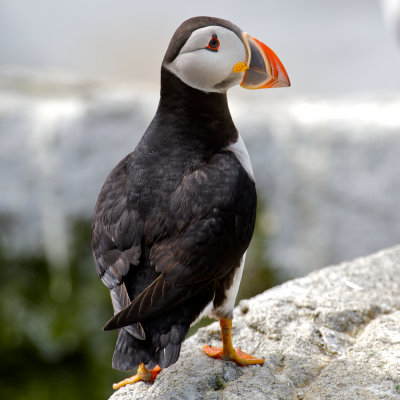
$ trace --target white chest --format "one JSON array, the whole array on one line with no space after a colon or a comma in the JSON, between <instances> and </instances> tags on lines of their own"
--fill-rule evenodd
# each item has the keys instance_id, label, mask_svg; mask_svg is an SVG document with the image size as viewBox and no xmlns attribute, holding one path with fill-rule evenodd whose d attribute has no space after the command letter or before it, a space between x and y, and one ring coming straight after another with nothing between
<instances>
[{"instance_id":1,"label":"white chest","mask_svg":"<svg viewBox=\"0 0 400 400\"><path fill-rule=\"evenodd\" d=\"M246 147L240 134L239 133L238 139L236 142L226 147L226 150L233 152L236 157L249 176L249 177L253 182L255 181L252 167L249 155Z\"/></svg>"}]
</instances>

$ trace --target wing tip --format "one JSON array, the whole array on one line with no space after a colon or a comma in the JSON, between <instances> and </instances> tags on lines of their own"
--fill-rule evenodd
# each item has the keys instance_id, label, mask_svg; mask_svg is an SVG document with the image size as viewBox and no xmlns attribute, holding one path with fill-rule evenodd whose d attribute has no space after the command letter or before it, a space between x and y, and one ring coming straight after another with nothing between
<instances>
[{"instance_id":1,"label":"wing tip","mask_svg":"<svg viewBox=\"0 0 400 400\"><path fill-rule=\"evenodd\" d=\"M119 326L117 320L118 322L118 314L117 314L107 322L104 326L102 330L105 331L115 330L116 329L121 328L121 326Z\"/></svg>"}]
</instances>

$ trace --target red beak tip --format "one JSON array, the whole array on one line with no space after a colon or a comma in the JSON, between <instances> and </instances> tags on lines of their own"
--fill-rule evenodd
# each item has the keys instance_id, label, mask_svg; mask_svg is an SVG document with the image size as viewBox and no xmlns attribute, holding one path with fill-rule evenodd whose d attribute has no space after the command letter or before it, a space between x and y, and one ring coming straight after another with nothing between
<instances>
[{"instance_id":1,"label":"red beak tip","mask_svg":"<svg viewBox=\"0 0 400 400\"><path fill-rule=\"evenodd\" d=\"M282 63L273 50L257 39L246 33L243 33L243 37L250 60L248 67L250 71L253 70L251 75L248 76L247 71L243 79L241 86L245 88L252 89L287 87L291 86L288 75ZM257 53L257 56L253 58L258 61L263 58L265 65L264 71L257 63L253 67L253 61L252 52Z\"/></svg>"}]
</instances>

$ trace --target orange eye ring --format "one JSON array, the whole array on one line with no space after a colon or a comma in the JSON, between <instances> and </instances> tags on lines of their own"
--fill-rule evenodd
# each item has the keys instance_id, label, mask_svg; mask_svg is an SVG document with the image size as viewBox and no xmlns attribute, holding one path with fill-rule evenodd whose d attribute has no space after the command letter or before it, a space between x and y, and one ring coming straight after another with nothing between
<instances>
[{"instance_id":1,"label":"orange eye ring","mask_svg":"<svg viewBox=\"0 0 400 400\"><path fill-rule=\"evenodd\" d=\"M215 52L217 52L220 46L220 42L216 34L213 34L206 48L208 50Z\"/></svg>"}]
</instances>

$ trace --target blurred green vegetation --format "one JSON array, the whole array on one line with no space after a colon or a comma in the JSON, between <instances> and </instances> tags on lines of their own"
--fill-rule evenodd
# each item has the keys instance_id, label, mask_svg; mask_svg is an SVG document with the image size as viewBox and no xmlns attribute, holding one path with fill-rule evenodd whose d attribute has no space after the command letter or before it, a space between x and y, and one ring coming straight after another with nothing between
<instances>
[{"instance_id":1,"label":"blurred green vegetation","mask_svg":"<svg viewBox=\"0 0 400 400\"><path fill-rule=\"evenodd\" d=\"M267 289L280 283L276 268L268 257L268 240L270 233L270 225L268 215L268 209L266 201L258 193L257 216L254 234L246 255L246 262L241 283L237 297L236 304L242 299L251 298L257 294L261 293Z\"/></svg>"},{"instance_id":2,"label":"blurred green vegetation","mask_svg":"<svg viewBox=\"0 0 400 400\"><path fill-rule=\"evenodd\" d=\"M9 255L4 248L0 249L0 265L1 271L0 290L2 298L0 310L0 389L1 397L15 400L86 399L103 399L112 394L111 384L125 377L123 373L111 369L111 359L116 336L116 332L102 333L102 326L112 314L108 293L96 276L90 249L90 221L75 221L71 230L71 241L69 261L67 265L54 267L47 262L43 255Z\"/></svg>"},{"instance_id":3,"label":"blurred green vegetation","mask_svg":"<svg viewBox=\"0 0 400 400\"><path fill-rule=\"evenodd\" d=\"M90 222L83 220L72 221L69 259L66 265L50 265L43 254L12 254L0 244L0 291L2 299L0 307L0 388L1 398L20 400L48 400L56 398L60 400L99 399L107 398L112 394L111 383L125 378L127 374L111 369L111 360L116 338L116 332L102 332L102 327L112 314L112 309L108 291L96 276L90 248ZM251 297L276 284L275 274L268 261L265 251L268 230L264 225L265 206L260 202L255 235L247 255L247 262L238 299ZM191 332L195 331L199 326L206 324L211 320L202 320Z\"/></svg>"}]
</instances>

